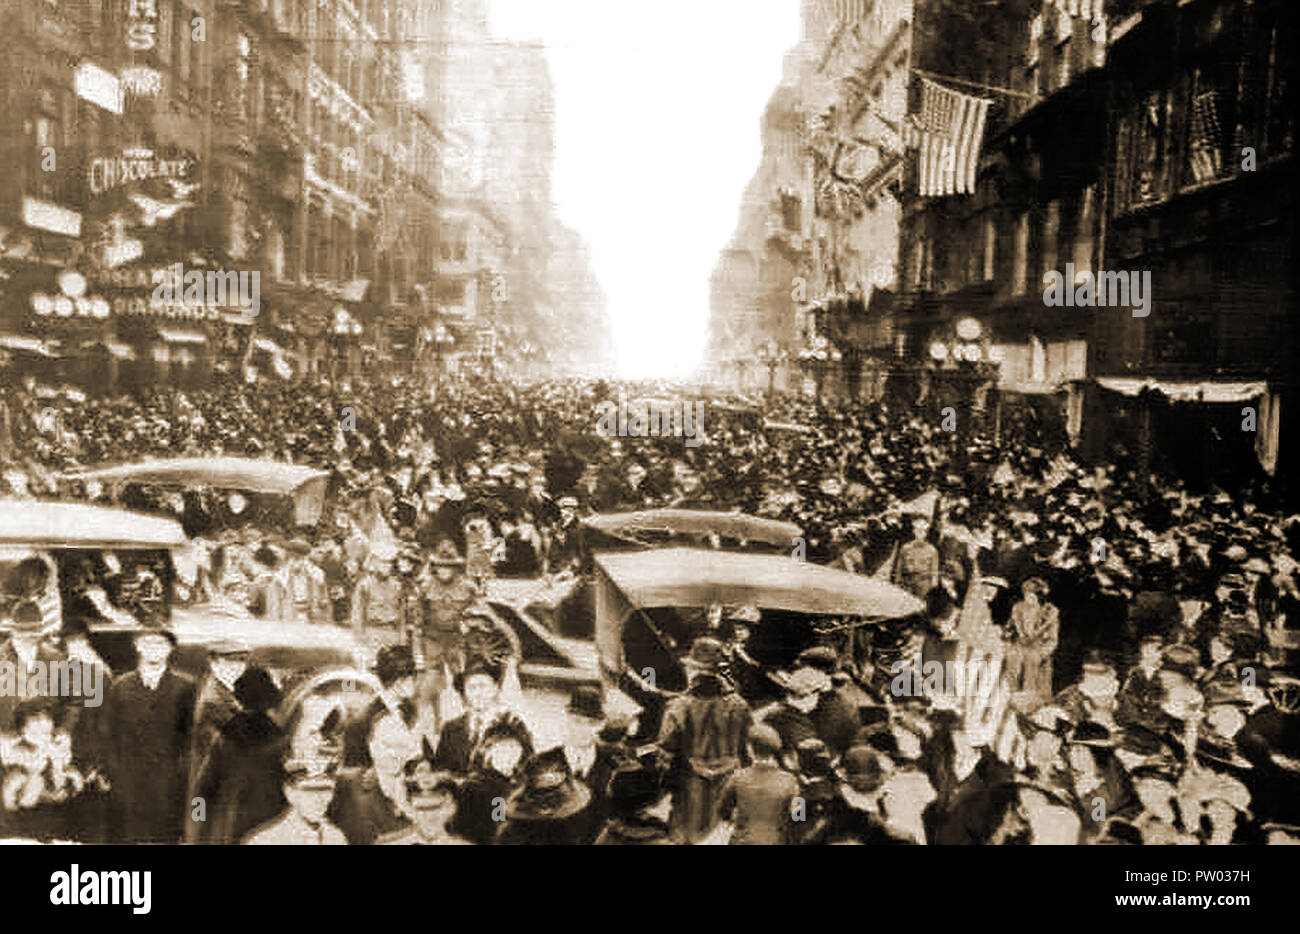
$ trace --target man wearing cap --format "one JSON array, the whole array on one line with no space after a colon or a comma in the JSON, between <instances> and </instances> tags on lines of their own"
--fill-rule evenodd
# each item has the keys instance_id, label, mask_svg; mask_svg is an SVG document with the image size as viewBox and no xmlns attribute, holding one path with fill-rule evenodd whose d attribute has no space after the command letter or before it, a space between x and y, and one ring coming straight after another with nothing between
<instances>
[{"instance_id":1,"label":"man wearing cap","mask_svg":"<svg viewBox=\"0 0 1300 934\"><path fill-rule=\"evenodd\" d=\"M577 511L579 502L574 496L564 496L557 503L560 513L560 520L557 526L552 530L547 555L547 570L551 573L559 573L578 560L580 544L580 529Z\"/></svg>"},{"instance_id":2,"label":"man wearing cap","mask_svg":"<svg viewBox=\"0 0 1300 934\"><path fill-rule=\"evenodd\" d=\"M393 559L376 552L366 560L365 569L354 590L351 603L352 629L358 634L368 629L378 628L398 632L402 624L403 604L401 582L393 572Z\"/></svg>"},{"instance_id":3,"label":"man wearing cap","mask_svg":"<svg viewBox=\"0 0 1300 934\"><path fill-rule=\"evenodd\" d=\"M285 762L282 790L289 806L280 817L252 833L242 841L244 845L297 846L304 845L347 845L347 840L341 830L327 819L326 815L335 791L334 763L327 761L307 761L291 759Z\"/></svg>"},{"instance_id":4,"label":"man wearing cap","mask_svg":"<svg viewBox=\"0 0 1300 934\"><path fill-rule=\"evenodd\" d=\"M177 640L168 630L144 629L134 638L139 667L116 678L105 700L104 728L107 739L107 764L117 822L116 839L122 842L174 843L179 840L190 803L183 799L187 790L189 749L194 714L195 686L190 677L173 671L168 663Z\"/></svg>"},{"instance_id":5,"label":"man wearing cap","mask_svg":"<svg viewBox=\"0 0 1300 934\"><path fill-rule=\"evenodd\" d=\"M422 651L426 667L435 668L444 657L452 664L451 654L461 641L462 619L466 611L479 597L478 587L464 575L465 564L450 539L442 539L436 545L430 563L432 575L426 578L424 584L426 596Z\"/></svg>"},{"instance_id":6,"label":"man wearing cap","mask_svg":"<svg viewBox=\"0 0 1300 934\"><path fill-rule=\"evenodd\" d=\"M661 760L667 764L674 783L674 804L671 822L673 828L693 843L707 836L716 822L717 797L729 776L740 766L745 755L745 742L753 718L749 706L733 689L723 673L727 651L720 641L711 637L700 637L692 646L690 654L683 662L691 676L690 686L684 695L673 698L666 707L657 744Z\"/></svg>"}]
</instances>

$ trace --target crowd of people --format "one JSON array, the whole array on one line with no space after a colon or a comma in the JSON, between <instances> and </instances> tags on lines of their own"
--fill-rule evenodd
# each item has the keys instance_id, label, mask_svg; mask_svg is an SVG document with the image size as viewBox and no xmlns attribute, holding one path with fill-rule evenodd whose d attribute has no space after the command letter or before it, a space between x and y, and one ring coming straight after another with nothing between
<instances>
[{"instance_id":1,"label":"crowd of people","mask_svg":"<svg viewBox=\"0 0 1300 934\"><path fill-rule=\"evenodd\" d=\"M222 383L203 391L61 404L52 423L47 400L19 388L7 395L0 441L4 495L104 501L177 516L196 546L178 599L227 602L268 620L331 624L388 635L374 672L384 690L359 722L323 723L313 755L287 749L277 684L238 645L216 646L201 684L168 667L173 641L161 625L137 636L138 668L116 676L100 709L28 699L7 711L3 748L5 834L157 841L283 843L1169 843L1296 842L1300 777L1296 553L1300 524L1273 490L1193 490L1176 480L1078 464L1064 444L1004 424L999 440L947 431L917 410L779 400L766 414L737 404L706 406L699 447L670 436L607 438L596 430L598 404L644 388L573 379L529 386L470 379L449 386L405 381ZM489 578L582 575L579 521L587 514L666 506L746 512L798 523L806 559L888 579L924 602L925 612L907 620L826 630L781 670L756 669L743 641L762 616L756 607L715 607L724 627L696 638L683 659L690 683L651 720L607 713L602 691L574 690L564 744L541 749L508 653L473 617ZM76 467L159 456L223 454L267 458L327 469L331 477L320 523L303 530L285 504L214 491L104 490L68 476ZM29 668L43 654L104 666L85 638L89 623L149 615L101 580L124 574L112 559L62 587L63 627L52 633L41 580L10 582L3 656ZM972 658L995 659L997 690L973 706L944 674L933 684L926 674Z\"/></svg>"}]
</instances>

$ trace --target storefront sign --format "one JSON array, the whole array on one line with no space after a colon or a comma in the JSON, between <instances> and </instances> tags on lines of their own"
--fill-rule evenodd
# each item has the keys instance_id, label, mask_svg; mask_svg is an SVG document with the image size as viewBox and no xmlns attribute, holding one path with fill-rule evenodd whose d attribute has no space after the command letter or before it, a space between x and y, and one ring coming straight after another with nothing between
<instances>
[{"instance_id":1,"label":"storefront sign","mask_svg":"<svg viewBox=\"0 0 1300 934\"><path fill-rule=\"evenodd\" d=\"M89 169L89 186L92 194L99 195L120 186L133 182L159 178L182 180L188 179L194 168L194 160L189 158L163 159L157 158L151 150L145 149L125 150L120 156L102 157L91 159Z\"/></svg>"}]
</instances>

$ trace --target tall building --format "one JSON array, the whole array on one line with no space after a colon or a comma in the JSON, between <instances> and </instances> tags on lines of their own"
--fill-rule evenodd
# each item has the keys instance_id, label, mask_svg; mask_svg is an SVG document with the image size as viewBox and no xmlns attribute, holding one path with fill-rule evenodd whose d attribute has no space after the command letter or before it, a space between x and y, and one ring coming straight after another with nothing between
<instances>
[{"instance_id":1,"label":"tall building","mask_svg":"<svg viewBox=\"0 0 1300 934\"><path fill-rule=\"evenodd\" d=\"M801 9L802 39L786 56L782 81L771 97L761 123L763 157L743 196L737 228L713 275L710 356L723 377L750 388L802 389L806 384L858 393L865 367L860 324L875 291L893 287L898 210L897 184L901 166L900 122L903 115L910 1L892 0L848 5L806 1Z\"/></svg>"}]
</instances>

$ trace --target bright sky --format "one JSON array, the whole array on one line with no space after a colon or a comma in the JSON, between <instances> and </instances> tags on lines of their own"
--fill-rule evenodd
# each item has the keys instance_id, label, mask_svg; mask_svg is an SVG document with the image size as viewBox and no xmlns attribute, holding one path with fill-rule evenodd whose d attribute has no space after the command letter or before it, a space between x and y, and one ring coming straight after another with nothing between
<instances>
[{"instance_id":1,"label":"bright sky","mask_svg":"<svg viewBox=\"0 0 1300 934\"><path fill-rule=\"evenodd\" d=\"M546 46L556 87L557 137L554 192L560 217L589 242L596 274L607 296L620 374L631 377L686 375L700 363L707 335L710 274L737 221L741 193L760 160L759 121L768 98L780 79L783 55L799 39L798 0L533 0L490 0L493 33L500 38L541 40Z\"/></svg>"}]
</instances>

